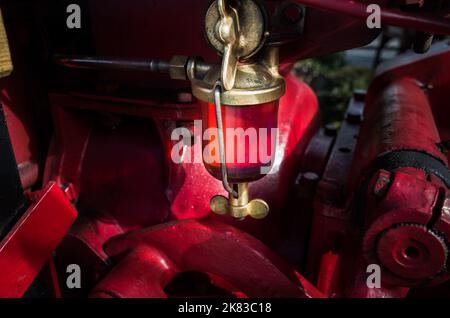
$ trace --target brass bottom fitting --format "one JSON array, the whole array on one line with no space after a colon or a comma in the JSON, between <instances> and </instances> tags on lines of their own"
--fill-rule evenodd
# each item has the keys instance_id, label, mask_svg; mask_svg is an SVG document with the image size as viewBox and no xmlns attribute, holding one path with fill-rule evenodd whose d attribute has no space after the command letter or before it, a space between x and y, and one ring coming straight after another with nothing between
<instances>
[{"instance_id":1,"label":"brass bottom fitting","mask_svg":"<svg viewBox=\"0 0 450 318\"><path fill-rule=\"evenodd\" d=\"M211 210L215 213L221 215L228 214L237 219L243 219L248 216L251 216L252 218L259 219L265 218L269 212L269 208L268 204L264 201L260 199L255 199L249 202L248 187L248 183L240 183L231 185L233 188L237 188L238 197L236 198L231 195L227 198L218 194L211 199L210 204Z\"/></svg>"}]
</instances>

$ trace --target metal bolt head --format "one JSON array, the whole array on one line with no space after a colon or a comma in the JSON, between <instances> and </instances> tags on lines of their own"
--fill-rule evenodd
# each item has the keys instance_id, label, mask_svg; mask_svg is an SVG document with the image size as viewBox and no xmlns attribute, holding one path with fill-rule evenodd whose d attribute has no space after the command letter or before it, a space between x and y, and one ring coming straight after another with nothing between
<instances>
[{"instance_id":1,"label":"metal bolt head","mask_svg":"<svg viewBox=\"0 0 450 318\"><path fill-rule=\"evenodd\" d=\"M171 79L178 80L187 80L186 67L189 58L186 56L184 56L174 55L170 61L169 73L171 78Z\"/></svg>"},{"instance_id":2,"label":"metal bolt head","mask_svg":"<svg viewBox=\"0 0 450 318\"><path fill-rule=\"evenodd\" d=\"M335 137L336 136L338 131L340 127L340 123L334 122L332 123L328 123L330 124L325 125L324 130L324 134L327 136L331 137Z\"/></svg>"}]
</instances>

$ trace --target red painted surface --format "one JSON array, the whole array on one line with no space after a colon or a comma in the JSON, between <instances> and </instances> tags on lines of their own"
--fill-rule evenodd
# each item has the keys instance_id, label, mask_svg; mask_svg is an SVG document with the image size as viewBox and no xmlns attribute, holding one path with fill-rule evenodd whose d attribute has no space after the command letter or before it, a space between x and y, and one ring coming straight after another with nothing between
<instances>
[{"instance_id":1,"label":"red painted surface","mask_svg":"<svg viewBox=\"0 0 450 318\"><path fill-rule=\"evenodd\" d=\"M409 149L420 150L429 153L446 163L447 159L437 146L441 139L433 114L428 95L422 88L419 80L405 76L395 80L378 80L373 84L374 90L369 91L366 101L366 107L364 115L365 121L363 125L356 161L355 169L365 168L380 154L390 151ZM370 139L369 143L363 142Z\"/></svg>"},{"instance_id":2,"label":"red painted surface","mask_svg":"<svg viewBox=\"0 0 450 318\"><path fill-rule=\"evenodd\" d=\"M320 292L310 285L306 286L309 290L302 286L294 272L262 244L250 236L232 227L218 222L207 220L200 221L180 221L149 229L112 240L106 247L106 252L114 258L125 253L130 253L123 261L119 261L118 268L111 273L94 289L94 293L107 294L122 297L145 297L162 296L162 290L175 274L182 271L198 271L212 274L219 277L250 297L320 297ZM141 280L142 275L151 275L156 287L148 284L130 283ZM120 269L127 270L128 274L124 276ZM139 261L130 261L137 257ZM146 264L141 264L144 259Z\"/></svg>"},{"instance_id":3,"label":"red painted surface","mask_svg":"<svg viewBox=\"0 0 450 318\"><path fill-rule=\"evenodd\" d=\"M181 2L177 0L160 1L144 0L135 0L132 6L119 0L89 0L89 8L93 24L94 42L96 54L105 56L138 57L156 57L168 60L175 53L190 56L201 56L208 62L217 62L219 59L216 53L208 46L203 36L203 16L210 2L206 0L194 0L187 2ZM324 55L368 44L381 32L377 29L367 29L365 21L348 16L336 14L317 9L311 6L308 10L308 18L305 22L306 32L290 43L282 46L280 52L280 64L293 64L300 58L305 58ZM101 76L111 81L116 81L124 83L149 83L154 88L181 88L187 85L174 82L163 76L149 78L141 74L121 74L108 72ZM270 9L277 3L273 1L265 1L266 6ZM171 25L162 30L160 25L166 25L168 21L172 21ZM146 41L142 41L140 34L146 34ZM164 43L164 45L153 45L156 43ZM108 10L103 9L108 5ZM146 15L141 14L146 11Z\"/></svg>"},{"instance_id":4,"label":"red painted surface","mask_svg":"<svg viewBox=\"0 0 450 318\"><path fill-rule=\"evenodd\" d=\"M176 164L171 159L171 150L178 140L171 140L172 129L180 127L196 130L193 121L202 118L201 105L191 97L180 99L178 94L188 94L189 84L140 73L104 72L88 76L93 85L86 91L67 84L72 78L70 73L61 75L62 83L54 83L50 94L51 111L28 98L28 90L38 87L35 76L26 77L29 59L16 57L18 52L36 52L26 45L34 29L21 20L9 28L11 37L18 46L12 46L17 72L2 83L2 97L18 163L22 165L22 182L29 188L49 184L0 246L0 266L7 275L0 274L0 296L21 297L56 248L56 260L50 264L57 297L65 295L64 285L58 292L57 275L65 274L65 264L75 263L80 265L87 280L78 296L105 297L173 297L168 288L187 274L197 273L225 294L240 297L405 297L411 294L421 295L449 294L448 273L439 273L448 256L447 246L450 233L450 200L447 186L437 176L426 176L422 168L403 167L394 171L379 170L368 174L377 156L393 151L414 150L432 155L447 166L449 157L436 144L450 139L448 98L450 51L447 44L437 45L424 56L402 56L381 68L366 95L356 94L349 111L364 111L361 117L351 113L338 132L319 131L318 99L308 86L289 73L295 60L360 46L371 41L380 31L366 29L362 1L299 1L308 5L305 33L280 48L281 70L286 79L286 95L279 100L277 122L273 108L256 114L238 114L234 122L245 120L244 128L252 123L280 128L273 173L250 184L250 197L261 198L269 203L272 211L265 220L237 220L210 214L209 201L213 195L224 194L221 182L208 173L197 150L202 143L199 135L181 149L192 158ZM92 46L96 55L168 59L174 54L199 55L209 62L218 61L218 56L208 47L201 34L203 13L209 1L199 0L189 2L138 0L133 2L88 0L92 22ZM412 26L440 32L448 30L448 22L384 9L382 18L388 23ZM368 288L366 267L370 262L382 266L383 286L377 290ZM49 129L33 114L53 115L54 133L51 141L39 132ZM46 144L50 144L46 163L34 159L47 150ZM358 200L364 200L364 207L356 210ZM81 215L71 227L77 209ZM276 1L270 1L269 8L276 6Z\"/></svg>"},{"instance_id":5,"label":"red painted surface","mask_svg":"<svg viewBox=\"0 0 450 318\"><path fill-rule=\"evenodd\" d=\"M411 174L415 171L405 170L396 172L386 194L382 200L373 199L369 193L369 226L364 238L364 252L370 263L378 262L391 272L384 275L384 281L393 284L403 286L413 286L428 280L432 276L436 283L447 279L447 274L444 272L437 277L446 263L447 248L438 235L430 232L433 228L432 222L434 208L438 204L439 187Z\"/></svg>"},{"instance_id":6,"label":"red painted surface","mask_svg":"<svg viewBox=\"0 0 450 318\"><path fill-rule=\"evenodd\" d=\"M392 25L404 28L409 28L413 25L416 30L427 32L434 34L450 35L450 23L444 15L439 15L425 16L421 14L417 14L383 7L381 11L381 21L383 25ZM351 16L366 21L369 15L367 8L368 5L374 3L369 1L358 1L344 0L340 1L326 0L297 0L295 1L312 7L343 14L347 16ZM380 5L387 5L386 1L377 1L376 4Z\"/></svg>"},{"instance_id":7,"label":"red painted surface","mask_svg":"<svg viewBox=\"0 0 450 318\"><path fill-rule=\"evenodd\" d=\"M4 239L0 244L0 268L2 268L0 275L0 297L21 297L28 288L45 263L51 258L53 252L62 239L77 216L77 212L71 205L56 183L50 183L41 193L35 194L36 198L28 210Z\"/></svg>"},{"instance_id":8,"label":"red painted surface","mask_svg":"<svg viewBox=\"0 0 450 318\"><path fill-rule=\"evenodd\" d=\"M404 167L390 171L380 170L371 175L367 175L377 157L392 151L412 150L430 154L446 165L447 157L436 145L447 138L444 121L435 115L445 112L438 96L443 97L443 81L447 81L435 63L445 60L448 49L439 46L423 57L406 55L382 68L372 84L364 100L365 105L362 124L347 121L342 128L334 148L339 156L332 153L317 191L307 268L307 277L320 285L322 290L331 296L364 297L405 297L409 293L420 293L420 284L437 285L448 280L446 272L440 272L447 261L448 216L445 198L449 196L447 186L437 176L427 176L422 168ZM368 264L378 264L382 270L382 288L374 290L367 287L366 281L367 277L366 268ZM344 147L355 151L348 161L342 161L344 155L340 150ZM365 202L362 208L354 203L361 200ZM430 90L425 89L423 82L432 86ZM369 177L371 181L365 185L364 180ZM361 187L364 191L358 192Z\"/></svg>"},{"instance_id":9,"label":"red painted surface","mask_svg":"<svg viewBox=\"0 0 450 318\"><path fill-rule=\"evenodd\" d=\"M383 178L388 180L385 190L376 197L372 194L378 192L380 175L375 176L368 189L367 231L364 240L364 251L370 262L378 261L390 271L385 276L385 281L395 285L414 286L432 277L435 284L447 279L445 273L439 274L446 261L447 248L445 238L441 238L430 232L436 230L436 223L441 225L438 231L448 236L448 217L439 211L443 208L440 197L448 197L448 189L443 182L434 176L427 176L422 169L404 167ZM378 155L391 151L412 150L428 153L447 165L447 157L437 146L441 139L433 114L429 96L418 79L405 77L399 79L387 80L381 94L368 93L365 117L366 123L362 126L361 140L371 139L370 143L360 143L354 168L365 170ZM382 85L382 77L373 86L379 89ZM408 250L412 251L413 255L408 255ZM373 131L380 132L374 136Z\"/></svg>"},{"instance_id":10,"label":"red painted surface","mask_svg":"<svg viewBox=\"0 0 450 318\"><path fill-rule=\"evenodd\" d=\"M61 155L49 158L47 174L48 178L65 181L75 185L81 192L75 191L79 209L89 212L89 218L77 223L61 246L59 253L66 258L76 261L76 257L68 255L67 251L77 250L78 255L84 255L82 264L103 263L105 259L102 245L113 237L132 230L166 222L168 208L173 219L201 218L210 214L209 201L211 197L224 191L219 180L214 179L206 170L193 146L185 149L193 154L192 159L200 159L193 163L189 161L178 164L172 162L170 152L175 142L169 139L174 125L167 126L166 118L152 111L152 105L141 115L154 119L164 143L164 148L151 130L152 122L144 120L133 121L129 124L105 120L100 121L82 116L79 110L113 109L116 115L127 114L135 110L134 101L117 101L111 105L92 100L85 96L81 99L65 96L53 96L56 127L61 127L61 138L55 143L52 152ZM250 185L251 195L261 197L269 202L273 211L269 219L258 222L252 220L236 221L229 218L211 216L221 222L229 223L252 234L271 246L281 240L282 233L273 224L282 222L282 211L288 198L288 184L294 181L298 161L310 137L312 125L316 124L318 106L316 98L307 86L290 75L287 79L287 95L281 99L278 122L280 133L274 167L276 172ZM180 122L200 118L199 112L193 117L180 117L185 113L177 113ZM211 266L214 260L203 260L206 266ZM63 123L70 124L72 129L63 129ZM182 108L197 108L196 104ZM163 164L168 165L169 169L166 173ZM160 157L163 152L166 156L165 161ZM166 183L169 190L162 192ZM165 112L166 117L170 118L170 112ZM295 125L291 124L295 117Z\"/></svg>"}]
</instances>

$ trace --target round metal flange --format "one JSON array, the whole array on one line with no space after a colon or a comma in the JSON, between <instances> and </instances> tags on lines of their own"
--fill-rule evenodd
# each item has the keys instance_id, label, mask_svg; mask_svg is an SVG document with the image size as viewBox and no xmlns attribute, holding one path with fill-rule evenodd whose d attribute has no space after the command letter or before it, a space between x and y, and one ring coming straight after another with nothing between
<instances>
[{"instance_id":1,"label":"round metal flange","mask_svg":"<svg viewBox=\"0 0 450 318\"><path fill-rule=\"evenodd\" d=\"M390 228L380 235L375 248L376 254L382 266L397 277L413 282L418 282L425 281L435 276L440 274L445 267L447 260L448 252L445 240L436 233L423 225L415 224L401 224Z\"/></svg>"},{"instance_id":2,"label":"round metal flange","mask_svg":"<svg viewBox=\"0 0 450 318\"><path fill-rule=\"evenodd\" d=\"M240 59L245 60L257 53L264 44L267 36L267 17L264 8L260 4L253 0L236 0L232 1L228 0L228 5L237 11L239 22L239 38L236 52ZM217 27L220 17L217 1L214 1L208 9L205 18L205 23L204 27L205 31L205 35L210 45L221 55L224 53L224 44L217 31Z\"/></svg>"}]
</instances>

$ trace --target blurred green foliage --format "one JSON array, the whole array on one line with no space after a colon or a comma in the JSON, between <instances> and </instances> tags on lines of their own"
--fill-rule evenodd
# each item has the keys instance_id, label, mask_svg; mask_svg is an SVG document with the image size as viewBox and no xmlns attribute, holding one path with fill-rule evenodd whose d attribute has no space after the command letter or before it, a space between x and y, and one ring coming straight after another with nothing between
<instances>
[{"instance_id":1,"label":"blurred green foliage","mask_svg":"<svg viewBox=\"0 0 450 318\"><path fill-rule=\"evenodd\" d=\"M296 75L312 87L317 95L324 123L327 124L342 121L349 100L352 96L355 89L367 89L371 78L371 70L367 68L351 65L346 60L344 51L333 55L301 61L296 64L294 70Z\"/></svg>"}]
</instances>

